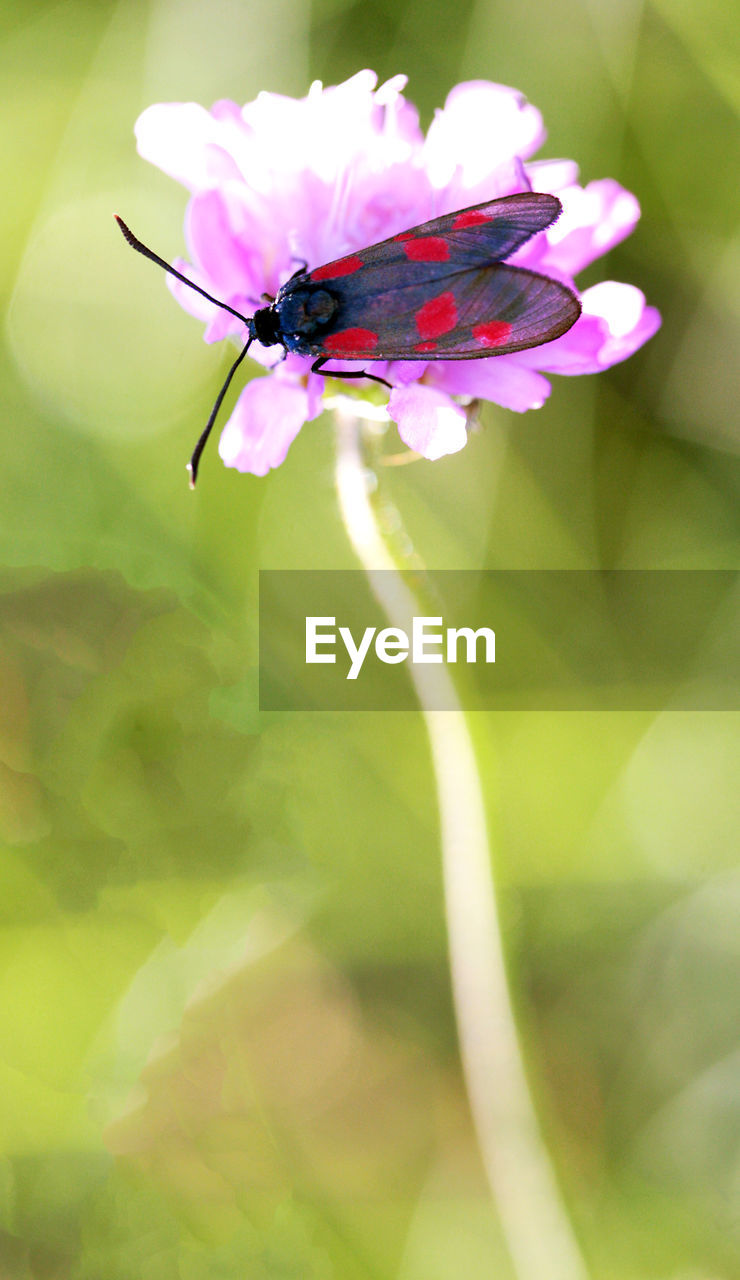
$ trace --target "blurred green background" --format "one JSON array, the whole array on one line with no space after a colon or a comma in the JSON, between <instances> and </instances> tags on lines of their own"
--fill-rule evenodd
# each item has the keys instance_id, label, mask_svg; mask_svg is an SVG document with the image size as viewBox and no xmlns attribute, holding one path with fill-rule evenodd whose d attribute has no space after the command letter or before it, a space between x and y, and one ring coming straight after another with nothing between
<instances>
[{"instance_id":1,"label":"blurred green background","mask_svg":"<svg viewBox=\"0 0 740 1280\"><path fill-rule=\"evenodd\" d=\"M164 256L180 254L186 192L136 156L131 126L151 101L250 99L262 88L303 96L313 77L332 84L369 65L383 78L404 70L425 123L456 81L477 76L517 86L543 111L550 137L542 155L576 157L584 180L611 175L638 194L644 216L634 236L580 281L616 278L638 284L665 317L662 332L632 360L597 378L557 379L545 408L522 418L488 407L480 432L460 455L383 473L383 499L399 507L416 550L432 568L727 567L736 564L737 418L737 77L731 8L721 0L516 1L208 0L14 2L1 17L4 200L0 203L0 269L8 316L2 343L0 738L0 1275L17 1280L231 1280L510 1280L511 1274L474 1145L459 1069L447 971L434 792L423 728L415 714L259 714L256 705L256 584L258 568L354 568L333 492L330 419L306 426L281 469L263 480L226 471L212 451L193 495L183 467L231 358L172 302L160 274L125 249L110 216L115 208ZM729 1280L740 1275L740 960L736 720L726 713L478 715L515 1000L541 1117L594 1280Z\"/></svg>"}]
</instances>

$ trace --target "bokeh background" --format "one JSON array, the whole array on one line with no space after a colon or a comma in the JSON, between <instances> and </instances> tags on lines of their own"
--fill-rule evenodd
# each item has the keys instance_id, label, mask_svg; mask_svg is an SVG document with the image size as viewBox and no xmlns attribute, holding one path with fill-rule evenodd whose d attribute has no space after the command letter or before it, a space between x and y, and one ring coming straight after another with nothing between
<instances>
[{"instance_id":1,"label":"bokeh background","mask_svg":"<svg viewBox=\"0 0 740 1280\"><path fill-rule=\"evenodd\" d=\"M550 135L542 156L575 156L585 180L612 175L639 195L644 215L636 233L580 283L611 277L637 283L663 312L664 329L637 357L597 378L557 379L546 407L523 418L490 408L465 452L385 472L381 484L431 568L728 567L737 563L737 207L737 79L732 10L723 0L456 0L208 0L16 0L0 18L3 199L0 203L0 278L8 313L0 350L3 420L0 474L0 1275L17 1280L231 1280L509 1280L511 1274L475 1148L460 1076L447 970L433 781L421 722L412 714L259 714L256 693L258 568L355 568L332 489L332 428L327 416L303 430L282 469L261 480L225 471L213 450L191 495L183 467L230 361L172 301L160 273L126 250L110 217L115 208L165 257L181 253L185 192L135 155L132 122L151 101L248 99L264 88L302 96L314 77L331 84L368 65L384 77L404 70L425 122L458 80L479 77L517 86L543 111ZM477 715L515 1003L541 1119L594 1280L729 1280L740 1275L740 961L736 718L727 713L623 713Z\"/></svg>"}]
</instances>

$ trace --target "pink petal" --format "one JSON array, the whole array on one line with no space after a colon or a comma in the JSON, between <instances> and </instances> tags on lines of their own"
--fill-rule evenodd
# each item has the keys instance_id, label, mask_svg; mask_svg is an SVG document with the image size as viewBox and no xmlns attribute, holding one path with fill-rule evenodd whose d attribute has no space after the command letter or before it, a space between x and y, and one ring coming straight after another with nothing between
<instances>
[{"instance_id":1,"label":"pink petal","mask_svg":"<svg viewBox=\"0 0 740 1280\"><path fill-rule=\"evenodd\" d=\"M306 375L307 399L307 421L312 421L319 416L323 411L322 399L324 390L325 380L321 374L314 374L309 371ZM291 363L290 355L286 362Z\"/></svg>"},{"instance_id":2,"label":"pink petal","mask_svg":"<svg viewBox=\"0 0 740 1280\"><path fill-rule=\"evenodd\" d=\"M608 327L608 336L600 352L599 363L600 368L608 367L628 357L657 332L661 325L661 318L657 309L646 305L645 297L641 290L627 283L604 281L585 291L581 296L584 315L588 317L600 317Z\"/></svg>"},{"instance_id":3,"label":"pink petal","mask_svg":"<svg viewBox=\"0 0 740 1280\"><path fill-rule=\"evenodd\" d=\"M421 361L395 361L386 365L385 376L395 389L420 381L429 366ZM374 364L373 371L378 367Z\"/></svg>"},{"instance_id":4,"label":"pink petal","mask_svg":"<svg viewBox=\"0 0 740 1280\"><path fill-rule=\"evenodd\" d=\"M208 280L208 291L240 310L239 301L253 297L255 306L264 287L261 262L262 252L259 242L259 227L250 213L238 200L231 189L209 190L194 194L187 209L185 229L187 242L200 274Z\"/></svg>"},{"instance_id":5,"label":"pink petal","mask_svg":"<svg viewBox=\"0 0 740 1280\"><path fill-rule=\"evenodd\" d=\"M551 262L561 273L573 276L630 234L640 217L640 209L636 198L612 179L590 182L585 188L575 185L560 190L558 194L563 204L563 213L547 234L548 251L546 261Z\"/></svg>"},{"instance_id":6,"label":"pink petal","mask_svg":"<svg viewBox=\"0 0 740 1280\"><path fill-rule=\"evenodd\" d=\"M461 168L466 186L473 186L515 156L527 158L537 150L546 137L541 114L518 92L506 86L482 81L470 81L456 86L448 96L443 110L437 112L428 132L424 153L425 166L435 186L442 187L450 181L456 169Z\"/></svg>"},{"instance_id":7,"label":"pink petal","mask_svg":"<svg viewBox=\"0 0 740 1280\"><path fill-rule=\"evenodd\" d=\"M305 421L317 415L315 405L311 405L307 388L274 375L253 379L243 390L235 408L221 435L219 453L225 464L234 467L240 471L262 476L283 462L290 446Z\"/></svg>"},{"instance_id":8,"label":"pink petal","mask_svg":"<svg viewBox=\"0 0 740 1280\"><path fill-rule=\"evenodd\" d=\"M443 191L437 193L433 211L429 216L437 216L488 200L531 190L531 185L525 166L518 156L514 156L508 160L500 163L492 173L486 173L473 183L461 168L457 170Z\"/></svg>"},{"instance_id":9,"label":"pink petal","mask_svg":"<svg viewBox=\"0 0 740 1280\"><path fill-rule=\"evenodd\" d=\"M186 312L205 322L204 340L209 343L218 341L231 334L236 334L242 337L242 341L246 341L246 333L243 326L237 319L200 296L199 294L172 276L167 276L166 281L171 293ZM210 281L192 267L192 265L181 259L174 259L173 266L189 279L210 292L209 286Z\"/></svg>"},{"instance_id":10,"label":"pink petal","mask_svg":"<svg viewBox=\"0 0 740 1280\"><path fill-rule=\"evenodd\" d=\"M448 393L484 399L516 412L521 412L541 408L550 393L550 384L540 373L515 363L511 355L494 358L462 362L450 362L430 370L428 377Z\"/></svg>"},{"instance_id":11,"label":"pink petal","mask_svg":"<svg viewBox=\"0 0 740 1280\"><path fill-rule=\"evenodd\" d=\"M567 159L553 159L529 162L525 167L527 175L533 190L544 193L559 194L562 189L577 183L579 172L578 166L574 161Z\"/></svg>"},{"instance_id":12,"label":"pink petal","mask_svg":"<svg viewBox=\"0 0 740 1280\"><path fill-rule=\"evenodd\" d=\"M548 372L572 375L598 372L628 357L648 340L660 328L661 320L657 309L645 305L645 298L640 290L630 284L608 281L596 285L584 292L581 297L583 312L576 324L563 336L548 344L507 357L516 363Z\"/></svg>"},{"instance_id":13,"label":"pink petal","mask_svg":"<svg viewBox=\"0 0 740 1280\"><path fill-rule=\"evenodd\" d=\"M375 94L375 103L383 112L381 129L387 138L396 138L404 140L415 148L424 141L420 130L418 109L402 95L407 81L406 75L396 75L379 87Z\"/></svg>"},{"instance_id":14,"label":"pink petal","mask_svg":"<svg viewBox=\"0 0 740 1280\"><path fill-rule=\"evenodd\" d=\"M393 390L389 398L388 411L392 419L397 423L401 439L412 449L429 459L433 460L462 449L467 442L466 413L447 395L433 388L417 384Z\"/></svg>"},{"instance_id":15,"label":"pink petal","mask_svg":"<svg viewBox=\"0 0 740 1280\"><path fill-rule=\"evenodd\" d=\"M223 146L225 139L223 125L197 103L166 103L150 106L140 115L135 126L138 148L140 154L191 190L199 190L229 179L240 179L239 171Z\"/></svg>"}]
</instances>

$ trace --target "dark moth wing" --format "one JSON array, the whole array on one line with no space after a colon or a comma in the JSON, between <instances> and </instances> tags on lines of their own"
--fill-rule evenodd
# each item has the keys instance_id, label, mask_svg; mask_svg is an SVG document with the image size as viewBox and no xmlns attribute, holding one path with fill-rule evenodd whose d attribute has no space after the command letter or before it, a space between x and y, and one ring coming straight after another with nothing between
<instances>
[{"instance_id":1,"label":"dark moth wing","mask_svg":"<svg viewBox=\"0 0 740 1280\"><path fill-rule=\"evenodd\" d=\"M495 264L463 275L416 314L415 323L428 336L415 344L414 355L430 359L466 359L510 353L531 348L553 340L569 330L581 314L580 303L572 291L558 281L531 271L504 264Z\"/></svg>"},{"instance_id":2,"label":"dark moth wing","mask_svg":"<svg viewBox=\"0 0 740 1280\"><path fill-rule=\"evenodd\" d=\"M338 359L469 359L509 353L549 342L572 327L581 311L575 294L557 280L501 262L557 218L562 206L554 196L532 192L492 200L431 221L291 280L280 293L310 305L310 297L320 291L329 293L337 306L324 332L297 336L289 344L292 350Z\"/></svg>"},{"instance_id":3,"label":"dark moth wing","mask_svg":"<svg viewBox=\"0 0 740 1280\"><path fill-rule=\"evenodd\" d=\"M525 192L484 202L434 219L310 272L308 277L313 280L329 280L337 267L343 275L347 265L359 259L363 266L394 265L437 261L435 252L443 252L442 262L492 263L505 260L533 236L555 222L563 209L557 197L545 193ZM434 243L434 238L444 238L446 251Z\"/></svg>"}]
</instances>

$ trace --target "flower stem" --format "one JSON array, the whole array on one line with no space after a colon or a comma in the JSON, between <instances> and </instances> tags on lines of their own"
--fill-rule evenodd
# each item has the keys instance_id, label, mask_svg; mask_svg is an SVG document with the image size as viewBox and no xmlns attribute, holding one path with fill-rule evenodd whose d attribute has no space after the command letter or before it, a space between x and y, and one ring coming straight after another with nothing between
<instances>
[{"instance_id":1,"label":"flower stem","mask_svg":"<svg viewBox=\"0 0 740 1280\"><path fill-rule=\"evenodd\" d=\"M429 738L438 801L451 978L463 1069L473 1121L482 1157L517 1280L587 1280L588 1274L573 1232L542 1135L528 1085L507 980L481 781L471 734L447 667L439 666L410 667ZM340 507L351 544L369 579L371 590L393 625L407 627L420 606L380 530L370 498L360 442L362 405L338 397L334 402L338 424L336 479Z\"/></svg>"}]
</instances>

